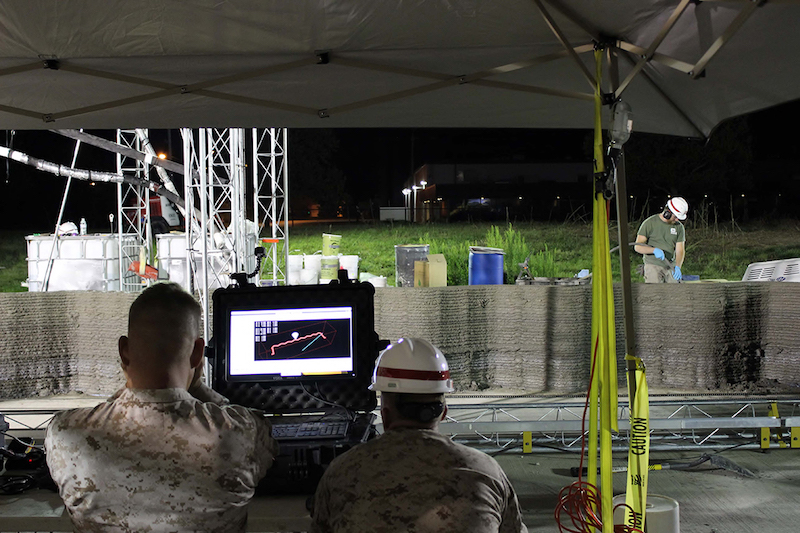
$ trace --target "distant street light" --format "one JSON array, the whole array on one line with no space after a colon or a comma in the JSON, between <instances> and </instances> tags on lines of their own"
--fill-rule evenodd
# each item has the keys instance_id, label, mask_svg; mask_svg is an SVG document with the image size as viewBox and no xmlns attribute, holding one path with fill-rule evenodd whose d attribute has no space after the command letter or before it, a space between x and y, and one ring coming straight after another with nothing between
<instances>
[{"instance_id":1,"label":"distant street light","mask_svg":"<svg viewBox=\"0 0 800 533\"><path fill-rule=\"evenodd\" d=\"M416 222L417 220L416 212L417 200L417 190L421 188L420 187L416 185L412 185L413 197L412 218L412 222Z\"/></svg>"},{"instance_id":2,"label":"distant street light","mask_svg":"<svg viewBox=\"0 0 800 533\"><path fill-rule=\"evenodd\" d=\"M409 196L412 191L408 188L403 188L402 192L404 196L404 218L406 221L410 221L409 206Z\"/></svg>"}]
</instances>

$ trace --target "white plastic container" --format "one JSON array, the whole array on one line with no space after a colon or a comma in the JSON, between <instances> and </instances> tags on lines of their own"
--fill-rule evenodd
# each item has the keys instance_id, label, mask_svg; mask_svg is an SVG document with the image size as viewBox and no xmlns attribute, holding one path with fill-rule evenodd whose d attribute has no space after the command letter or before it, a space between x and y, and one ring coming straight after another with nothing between
<instances>
[{"instance_id":1,"label":"white plastic container","mask_svg":"<svg viewBox=\"0 0 800 533\"><path fill-rule=\"evenodd\" d=\"M354 280L358 279L358 271L359 259L360 259L358 255L340 255L339 258L339 264L340 268L346 269L348 273L348 277L350 280Z\"/></svg>"},{"instance_id":2,"label":"white plastic container","mask_svg":"<svg viewBox=\"0 0 800 533\"><path fill-rule=\"evenodd\" d=\"M366 280L367 282L372 284L375 287L386 287L387 285L387 278L384 276L375 276Z\"/></svg>"},{"instance_id":3,"label":"white plastic container","mask_svg":"<svg viewBox=\"0 0 800 533\"><path fill-rule=\"evenodd\" d=\"M296 254L294 255L288 255L287 262L287 270L291 271L294 270L298 271L303 268L304 255Z\"/></svg>"},{"instance_id":4,"label":"white plastic container","mask_svg":"<svg viewBox=\"0 0 800 533\"><path fill-rule=\"evenodd\" d=\"M168 233L157 235L157 255L159 271L165 271L167 279L177 283L188 289L187 266L187 246L185 233ZM223 288L228 286L231 281L230 275L236 271L232 252L227 249L214 249L209 243L208 258L208 285L210 289ZM255 246L255 235L247 235L247 250L250 254L247 258L247 268L249 274L256 267L253 252ZM202 267L200 256L195 258L195 270L199 273ZM197 243L198 250L201 243Z\"/></svg>"},{"instance_id":5,"label":"white plastic container","mask_svg":"<svg viewBox=\"0 0 800 533\"><path fill-rule=\"evenodd\" d=\"M288 255L287 259L286 278L286 285L297 285L301 284L300 277L301 279L301 272L303 265L303 255L296 254L294 255Z\"/></svg>"},{"instance_id":6,"label":"white plastic container","mask_svg":"<svg viewBox=\"0 0 800 533\"><path fill-rule=\"evenodd\" d=\"M675 500L665 496L654 494L648 494L646 499L645 518L645 530L649 533L680 533L680 518L679 503ZM614 515L614 525L624 523L624 507L616 507L625 503L626 497L624 493L613 497Z\"/></svg>"},{"instance_id":7,"label":"white plastic container","mask_svg":"<svg viewBox=\"0 0 800 533\"><path fill-rule=\"evenodd\" d=\"M339 256L322 256L320 276L320 283L328 283L333 280L338 279L339 261Z\"/></svg>"},{"instance_id":8,"label":"white plastic container","mask_svg":"<svg viewBox=\"0 0 800 533\"><path fill-rule=\"evenodd\" d=\"M94 234L63 236L59 237L56 248L52 255L53 261L47 286L47 291L93 290L102 291L120 291L120 277L119 246L117 236L113 234ZM26 283L30 292L43 292L46 272L53 248L53 235L31 235L26 237L27 245L28 276ZM135 246L135 237L126 234L123 238L123 246L128 247Z\"/></svg>"},{"instance_id":9,"label":"white plastic container","mask_svg":"<svg viewBox=\"0 0 800 533\"><path fill-rule=\"evenodd\" d=\"M299 273L299 284L304 285L317 285L319 282L319 272L315 270L311 269L301 269Z\"/></svg>"},{"instance_id":10,"label":"white plastic container","mask_svg":"<svg viewBox=\"0 0 800 533\"><path fill-rule=\"evenodd\" d=\"M302 269L298 270L287 270L286 275L286 285L301 285L301 273Z\"/></svg>"},{"instance_id":11,"label":"white plastic container","mask_svg":"<svg viewBox=\"0 0 800 533\"><path fill-rule=\"evenodd\" d=\"M302 268L314 271L319 275L321 268L322 255L318 254L303 255L304 267Z\"/></svg>"}]
</instances>

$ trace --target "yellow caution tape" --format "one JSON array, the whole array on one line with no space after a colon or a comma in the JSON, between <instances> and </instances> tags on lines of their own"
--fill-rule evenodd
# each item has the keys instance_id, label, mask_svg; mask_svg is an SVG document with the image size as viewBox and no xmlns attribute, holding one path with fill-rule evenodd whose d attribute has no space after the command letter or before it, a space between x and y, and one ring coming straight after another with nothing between
<instances>
[{"instance_id":1,"label":"yellow caution tape","mask_svg":"<svg viewBox=\"0 0 800 533\"><path fill-rule=\"evenodd\" d=\"M644 364L641 359L630 355L626 355L626 361L634 363L636 369L628 372L629 396L631 400L630 411L630 435L626 495L626 504L624 520L625 525L644 531L646 502L648 485L648 476L649 470L660 470L662 465L649 465L650 434L648 389Z\"/></svg>"}]
</instances>

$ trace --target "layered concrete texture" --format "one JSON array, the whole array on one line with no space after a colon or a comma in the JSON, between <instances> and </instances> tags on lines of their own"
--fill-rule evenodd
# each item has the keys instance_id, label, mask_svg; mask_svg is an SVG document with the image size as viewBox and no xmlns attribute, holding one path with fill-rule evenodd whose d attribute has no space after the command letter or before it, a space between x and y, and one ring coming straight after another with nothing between
<instances>
[{"instance_id":1,"label":"layered concrete texture","mask_svg":"<svg viewBox=\"0 0 800 533\"><path fill-rule=\"evenodd\" d=\"M548 391L565 393L584 391L589 380L591 347L591 286L509 286L438 287L407 290L390 288L382 291L376 299L376 328L383 338L393 339L400 336L422 336L439 345L449 360L458 389L507 388L530 392ZM800 303L800 283L705 283L658 285L634 284L632 292L636 353L646 365L649 385L679 391L730 390L751 391L800 386L800 332L797 327L797 310ZM624 331L621 286L615 286L617 360L620 378L624 380Z\"/></svg>"},{"instance_id":2,"label":"layered concrete texture","mask_svg":"<svg viewBox=\"0 0 800 533\"><path fill-rule=\"evenodd\" d=\"M94 394L110 394L124 382L118 358L117 340L127 329L127 311L135 295L116 292L82 292L8 293L0 294L0 398L21 398L75 392Z\"/></svg>"},{"instance_id":3,"label":"layered concrete texture","mask_svg":"<svg viewBox=\"0 0 800 533\"><path fill-rule=\"evenodd\" d=\"M446 355L458 390L506 389L515 391L573 393L585 390L590 372L591 336L591 286L515 286L509 285L424 288L377 288L375 300L376 331L381 338L392 340L402 336L422 336L440 347ZM680 391L727 390L756 391L800 386L800 333L797 327L797 310L800 306L800 284L765 282L632 286L636 354L646 361L649 385ZM125 331L128 307L136 295L98 292L0 293L0 398L20 398L74 392L103 395L111 393L124 383L117 356L117 338ZM616 286L616 342L620 376L624 380L623 358L624 350L621 292Z\"/></svg>"}]
</instances>

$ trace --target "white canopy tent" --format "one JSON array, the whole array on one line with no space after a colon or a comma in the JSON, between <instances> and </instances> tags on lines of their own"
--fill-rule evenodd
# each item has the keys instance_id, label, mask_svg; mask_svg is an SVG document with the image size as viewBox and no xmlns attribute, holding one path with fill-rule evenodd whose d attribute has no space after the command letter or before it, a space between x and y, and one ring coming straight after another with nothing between
<instances>
[{"instance_id":1,"label":"white canopy tent","mask_svg":"<svg viewBox=\"0 0 800 533\"><path fill-rule=\"evenodd\" d=\"M716 125L728 118L800 98L800 62L793 57L800 45L800 3L793 1L756 2L748 0L437 0L362 2L352 1L201 0L154 2L147 0L30 0L0 3L0 127L7 129L233 127L475 127L592 128L593 45L599 41L618 58L618 82L610 82L602 91L622 96L634 110L636 131L707 137Z\"/></svg>"},{"instance_id":2,"label":"white canopy tent","mask_svg":"<svg viewBox=\"0 0 800 533\"><path fill-rule=\"evenodd\" d=\"M594 128L595 48L605 50L603 93L608 104L620 96L634 109L635 130L705 138L723 120L800 98L800 62L793 56L800 47L800 1L702 0L388 0L373 2L346 0L197 0L175 1L131 0L26 0L0 3L0 129L238 128L450 127ZM611 332L602 343L613 348L613 296L609 265L593 269L593 288L604 284L605 299L594 307L609 312L603 301L611 301L611 318L593 310L599 324ZM603 469L604 516L611 525L610 430L601 427L601 448L608 453ZM626 338L632 344L629 277L625 281ZM595 234L606 233L594 256L608 259L607 228L596 225ZM596 220L605 220L605 203L595 194ZM589 472L597 471L597 463L589 460Z\"/></svg>"}]
</instances>

